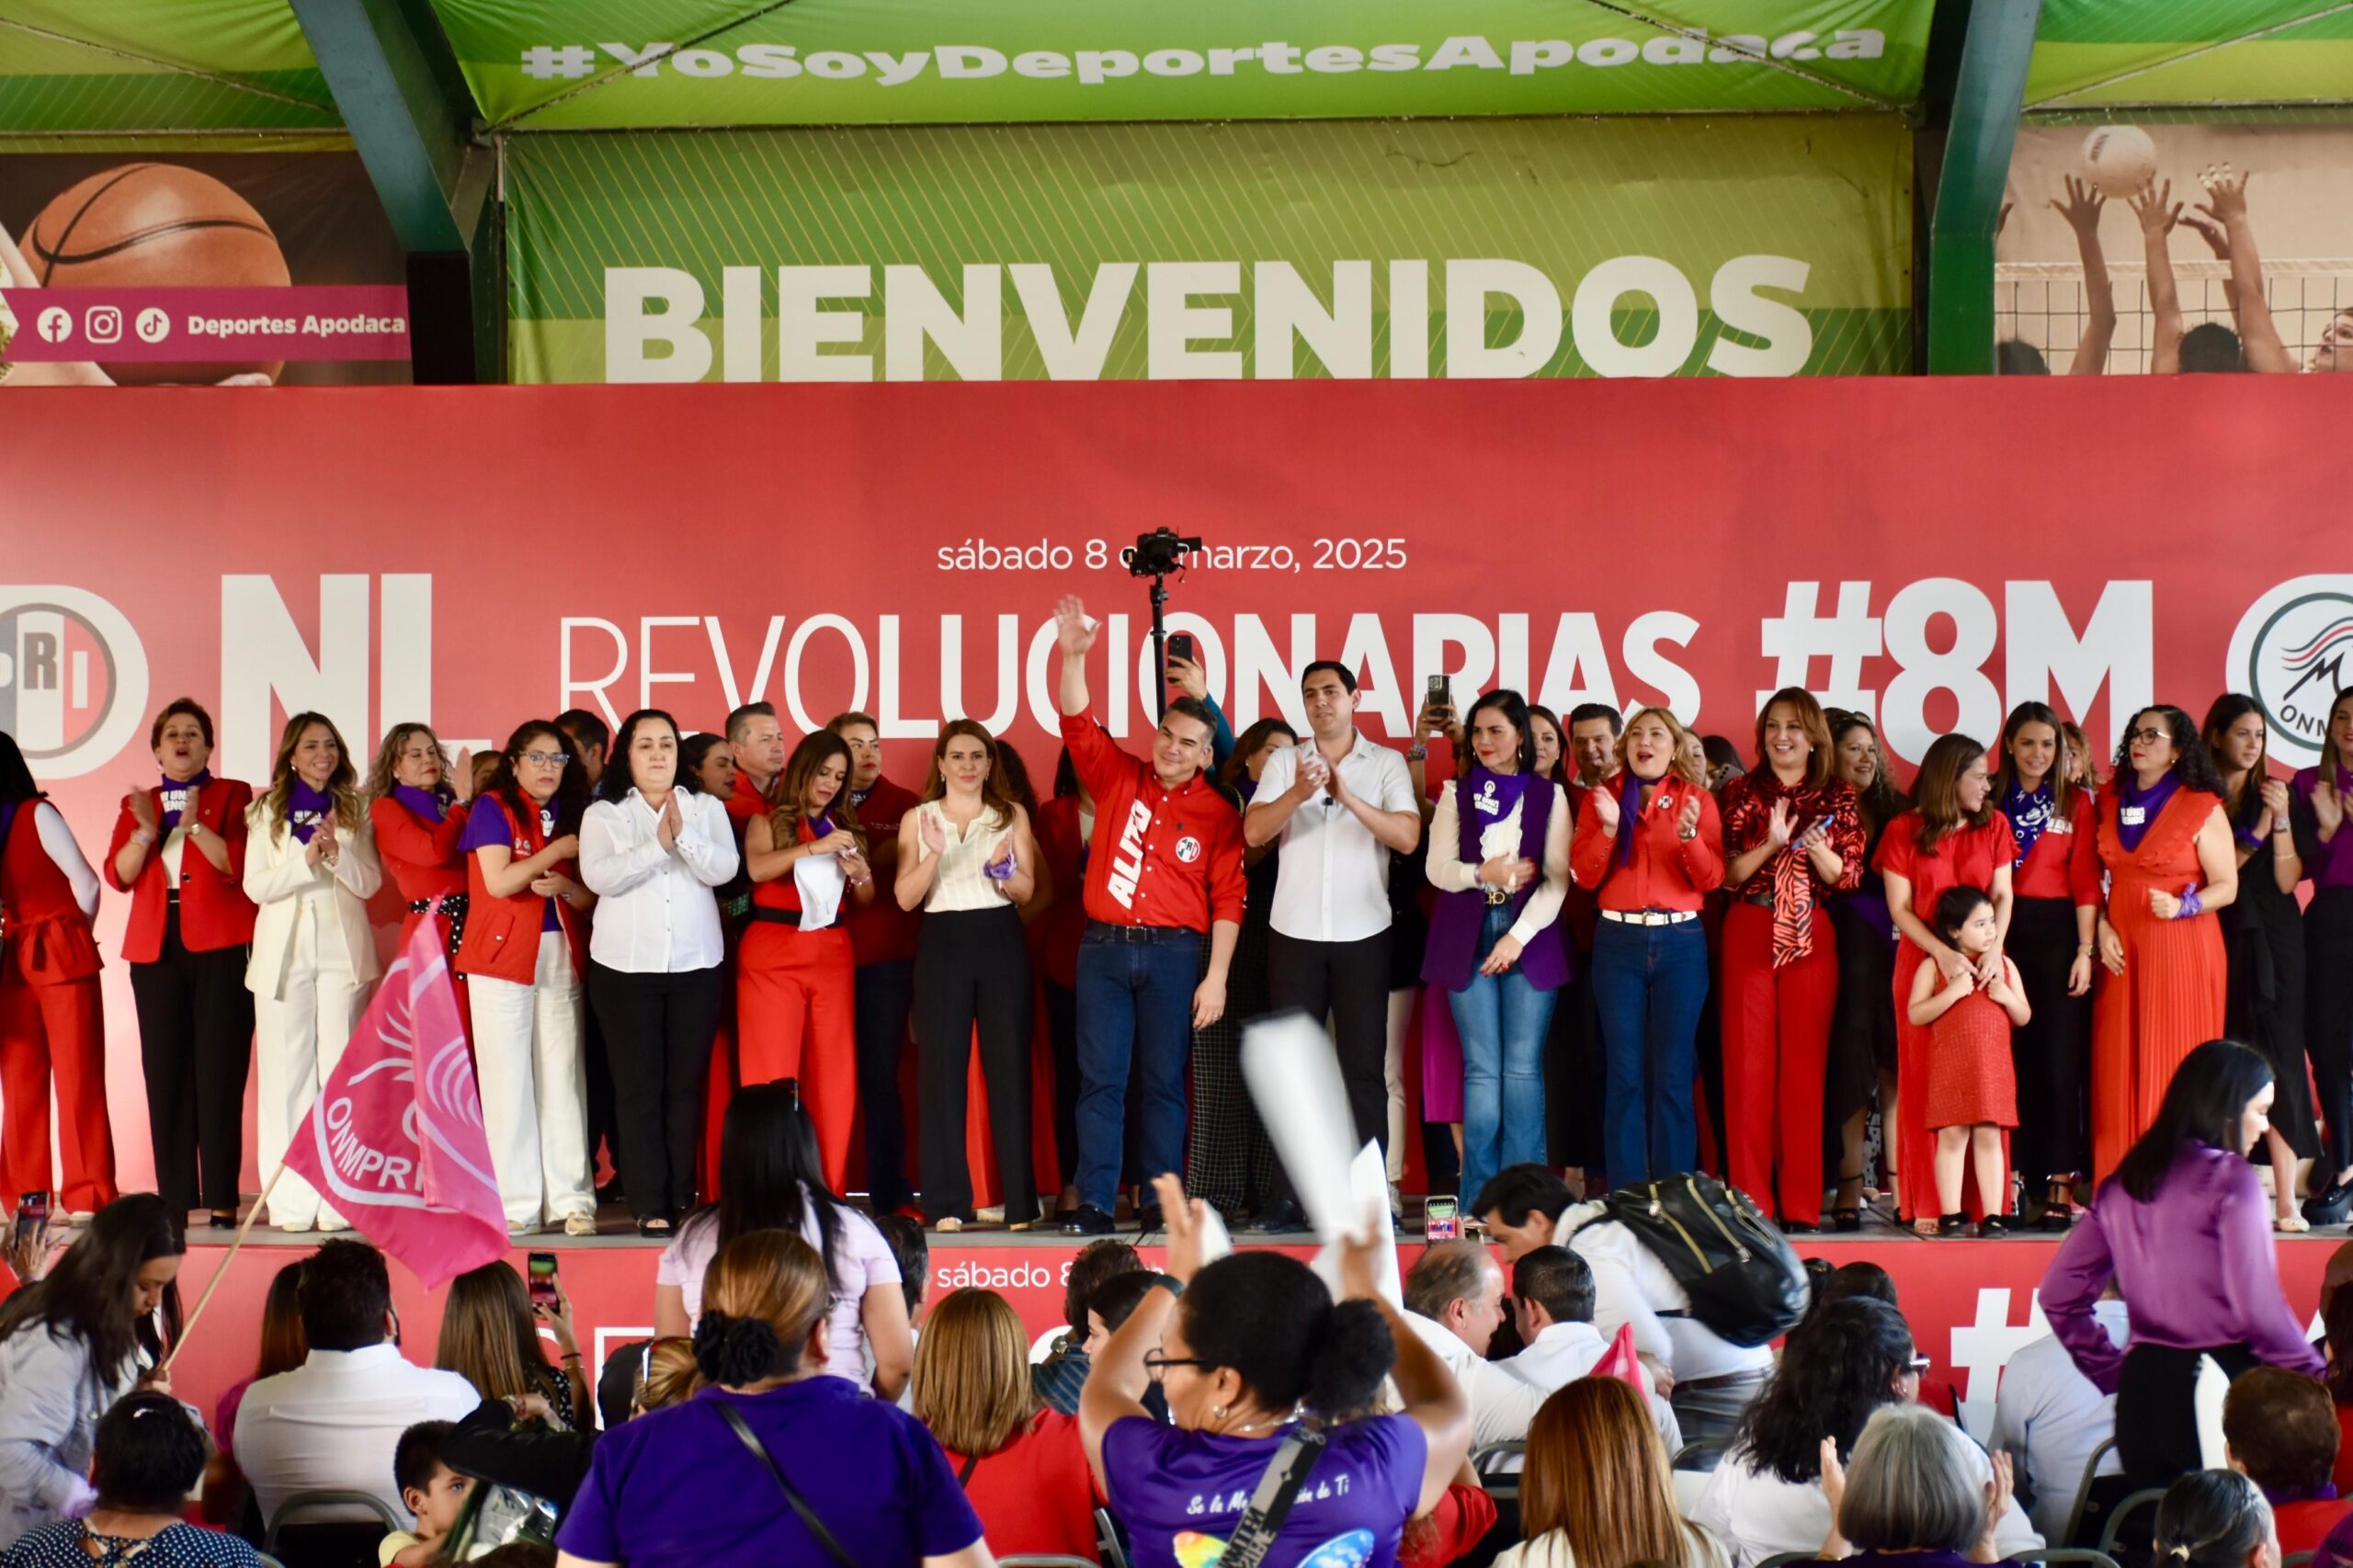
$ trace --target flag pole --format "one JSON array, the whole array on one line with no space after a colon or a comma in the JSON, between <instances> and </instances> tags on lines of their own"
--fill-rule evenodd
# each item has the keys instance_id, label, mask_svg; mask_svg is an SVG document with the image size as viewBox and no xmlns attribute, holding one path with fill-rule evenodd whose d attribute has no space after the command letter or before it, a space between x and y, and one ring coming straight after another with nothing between
<instances>
[{"instance_id":1,"label":"flag pole","mask_svg":"<svg viewBox=\"0 0 2353 1568\"><path fill-rule=\"evenodd\" d=\"M168 1373L223 1279L233 1261L267 1202L278 1180L288 1167L281 1162L249 1210L195 1306L182 1324L180 1335L165 1359L162 1371Z\"/></svg>"}]
</instances>

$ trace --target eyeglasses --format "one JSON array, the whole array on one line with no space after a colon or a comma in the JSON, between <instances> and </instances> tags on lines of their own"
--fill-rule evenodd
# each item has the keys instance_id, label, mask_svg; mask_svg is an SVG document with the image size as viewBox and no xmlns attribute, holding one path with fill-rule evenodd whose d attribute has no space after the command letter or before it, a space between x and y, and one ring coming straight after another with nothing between
<instances>
[{"instance_id":1,"label":"eyeglasses","mask_svg":"<svg viewBox=\"0 0 2353 1568\"><path fill-rule=\"evenodd\" d=\"M1170 1367L1190 1367L1200 1368L1211 1366L1211 1362L1200 1358L1171 1358L1155 1349L1145 1352L1143 1362L1149 1375L1156 1381L1161 1381L1165 1369Z\"/></svg>"},{"instance_id":2,"label":"eyeglasses","mask_svg":"<svg viewBox=\"0 0 2353 1568\"><path fill-rule=\"evenodd\" d=\"M2172 739L2168 730L2144 727L2129 732L2127 738L2129 742L2153 744Z\"/></svg>"},{"instance_id":3,"label":"eyeglasses","mask_svg":"<svg viewBox=\"0 0 2353 1568\"><path fill-rule=\"evenodd\" d=\"M571 759L569 754L531 751L522 754L521 760L539 766L561 767L568 764Z\"/></svg>"},{"instance_id":4,"label":"eyeglasses","mask_svg":"<svg viewBox=\"0 0 2353 1568\"><path fill-rule=\"evenodd\" d=\"M1925 1355L1915 1354L1907 1366L1907 1371L1915 1376L1925 1375L1933 1364L1931 1358Z\"/></svg>"}]
</instances>

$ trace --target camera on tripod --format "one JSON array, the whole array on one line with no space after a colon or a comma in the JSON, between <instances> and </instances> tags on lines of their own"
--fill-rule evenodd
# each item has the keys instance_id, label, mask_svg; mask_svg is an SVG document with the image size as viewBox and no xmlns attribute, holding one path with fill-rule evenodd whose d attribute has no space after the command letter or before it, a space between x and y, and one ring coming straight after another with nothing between
<instances>
[{"instance_id":1,"label":"camera on tripod","mask_svg":"<svg viewBox=\"0 0 2353 1568\"><path fill-rule=\"evenodd\" d=\"M1134 577L1160 577L1181 571L1185 554L1201 551L1204 543L1199 537L1184 538L1164 525L1150 533L1138 536L1129 560L1129 570Z\"/></svg>"}]
</instances>

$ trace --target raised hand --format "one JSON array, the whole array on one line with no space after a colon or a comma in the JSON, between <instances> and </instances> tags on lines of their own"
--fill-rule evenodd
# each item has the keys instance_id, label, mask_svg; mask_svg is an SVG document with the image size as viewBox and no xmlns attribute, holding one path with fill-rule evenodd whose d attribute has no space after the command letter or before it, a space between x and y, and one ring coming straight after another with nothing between
<instances>
[{"instance_id":1,"label":"raised hand","mask_svg":"<svg viewBox=\"0 0 2353 1568\"><path fill-rule=\"evenodd\" d=\"M1586 798L1586 808L1594 812L1605 836L1614 837L1621 825L1622 812L1615 792L1606 785L1590 790Z\"/></svg>"},{"instance_id":2,"label":"raised hand","mask_svg":"<svg viewBox=\"0 0 2353 1568\"><path fill-rule=\"evenodd\" d=\"M335 817L331 812L325 820L322 821L313 834L313 845L321 847L322 859L331 870L339 865L340 847Z\"/></svg>"},{"instance_id":3,"label":"raised hand","mask_svg":"<svg viewBox=\"0 0 2353 1568\"><path fill-rule=\"evenodd\" d=\"M2290 812L2290 786L2285 778L2268 778L2262 785L2260 794L2263 804L2271 816L2275 827L2289 821Z\"/></svg>"},{"instance_id":4,"label":"raised hand","mask_svg":"<svg viewBox=\"0 0 2353 1568\"><path fill-rule=\"evenodd\" d=\"M2218 259L2227 262L2231 259L2231 247L2228 236L2222 225L2202 212L2185 212L2180 221L2183 227L2189 227L2202 238Z\"/></svg>"},{"instance_id":5,"label":"raised hand","mask_svg":"<svg viewBox=\"0 0 2353 1568\"><path fill-rule=\"evenodd\" d=\"M1775 801L1768 824L1768 844L1771 849L1779 851L1786 847L1790 841L1794 828L1787 799Z\"/></svg>"},{"instance_id":6,"label":"raised hand","mask_svg":"<svg viewBox=\"0 0 2353 1568\"><path fill-rule=\"evenodd\" d=\"M1164 1259L1164 1271L1181 1285L1188 1283L1202 1265L1202 1236L1206 1217L1204 1201L1186 1197L1180 1176L1165 1172L1152 1179L1154 1199L1159 1204L1167 1238Z\"/></svg>"},{"instance_id":7,"label":"raised hand","mask_svg":"<svg viewBox=\"0 0 2353 1568\"><path fill-rule=\"evenodd\" d=\"M1065 596L1056 604L1057 644L1065 657L1082 657L1092 649L1097 631L1087 625L1082 602L1076 596Z\"/></svg>"},{"instance_id":8,"label":"raised hand","mask_svg":"<svg viewBox=\"0 0 2353 1568\"><path fill-rule=\"evenodd\" d=\"M456 800L462 804L472 798L473 775L473 755L470 747L461 747L458 753L453 767L449 775L449 780Z\"/></svg>"},{"instance_id":9,"label":"raised hand","mask_svg":"<svg viewBox=\"0 0 2353 1568\"><path fill-rule=\"evenodd\" d=\"M132 784L128 792L128 801L137 830L152 835L158 831L158 819L154 801L145 785Z\"/></svg>"},{"instance_id":10,"label":"raised hand","mask_svg":"<svg viewBox=\"0 0 2353 1568\"><path fill-rule=\"evenodd\" d=\"M2344 802L2332 779L2322 778L2316 781L2311 799L2317 824L2324 835L2331 837L2345 821Z\"/></svg>"},{"instance_id":11,"label":"raised hand","mask_svg":"<svg viewBox=\"0 0 2353 1568\"><path fill-rule=\"evenodd\" d=\"M1677 823L1677 832L1679 838L1688 841L1696 836L1702 815L1702 794L1695 790L1689 792L1678 815Z\"/></svg>"},{"instance_id":12,"label":"raised hand","mask_svg":"<svg viewBox=\"0 0 2353 1568\"><path fill-rule=\"evenodd\" d=\"M2180 221L2185 205L2172 200L2170 180L2160 183L2153 180L2128 200L2145 237L2161 237Z\"/></svg>"},{"instance_id":13,"label":"raised hand","mask_svg":"<svg viewBox=\"0 0 2353 1568\"><path fill-rule=\"evenodd\" d=\"M2245 219L2247 212L2245 191L2248 176L2225 164L2201 171L2200 179L2206 190L2208 199L2199 209L2218 222L2226 226L2233 221Z\"/></svg>"},{"instance_id":14,"label":"raised hand","mask_svg":"<svg viewBox=\"0 0 2353 1568\"><path fill-rule=\"evenodd\" d=\"M946 838L944 826L938 813L925 811L919 816L919 832L923 846L929 854L936 856L943 854L946 846Z\"/></svg>"},{"instance_id":15,"label":"raised hand","mask_svg":"<svg viewBox=\"0 0 2353 1568\"><path fill-rule=\"evenodd\" d=\"M675 847L676 838L684 827L675 790L656 819L656 838L665 850Z\"/></svg>"},{"instance_id":16,"label":"raised hand","mask_svg":"<svg viewBox=\"0 0 2353 1568\"><path fill-rule=\"evenodd\" d=\"M1199 663L1172 654L1166 658L1166 672L1168 680L1185 694L1198 700L1205 700L1209 693L1206 679Z\"/></svg>"},{"instance_id":17,"label":"raised hand","mask_svg":"<svg viewBox=\"0 0 2353 1568\"><path fill-rule=\"evenodd\" d=\"M2047 204L2080 236L2096 233L2106 199L2096 186L2073 175L2064 176L2065 200L2052 199Z\"/></svg>"}]
</instances>

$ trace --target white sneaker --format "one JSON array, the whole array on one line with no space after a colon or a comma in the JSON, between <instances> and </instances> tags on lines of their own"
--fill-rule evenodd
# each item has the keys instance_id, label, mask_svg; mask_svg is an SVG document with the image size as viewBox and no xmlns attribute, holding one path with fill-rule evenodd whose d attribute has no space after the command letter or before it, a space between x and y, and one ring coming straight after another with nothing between
<instances>
[{"instance_id":1,"label":"white sneaker","mask_svg":"<svg viewBox=\"0 0 2353 1568\"><path fill-rule=\"evenodd\" d=\"M313 1228L313 1221L307 1219L301 1220L289 1220L277 1223L277 1228L285 1233L302 1233L311 1232Z\"/></svg>"},{"instance_id":2,"label":"white sneaker","mask_svg":"<svg viewBox=\"0 0 2353 1568\"><path fill-rule=\"evenodd\" d=\"M594 1214L573 1214L565 1217L563 1222L563 1233L568 1236L580 1237L592 1237L597 1234L597 1223Z\"/></svg>"},{"instance_id":3,"label":"white sneaker","mask_svg":"<svg viewBox=\"0 0 2353 1568\"><path fill-rule=\"evenodd\" d=\"M323 1233L337 1233L348 1232L353 1228L348 1221L340 1217L330 1219L323 1216L318 1222L318 1229Z\"/></svg>"}]
</instances>

